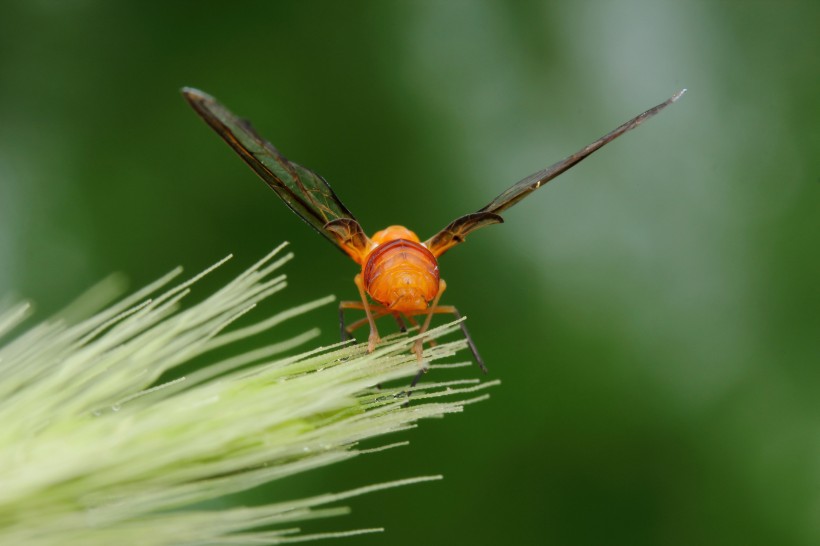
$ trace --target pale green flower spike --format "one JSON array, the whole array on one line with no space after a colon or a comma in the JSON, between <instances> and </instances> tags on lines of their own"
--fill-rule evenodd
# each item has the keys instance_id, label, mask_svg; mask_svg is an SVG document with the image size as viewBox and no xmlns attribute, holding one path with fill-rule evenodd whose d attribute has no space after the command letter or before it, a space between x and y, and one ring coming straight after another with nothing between
<instances>
[{"instance_id":1,"label":"pale green flower spike","mask_svg":"<svg viewBox=\"0 0 820 546\"><path fill-rule=\"evenodd\" d=\"M356 449L359 441L412 427L418 419L461 411L465 404L486 398L463 396L496 383L473 380L438 382L444 371L431 375L434 382L418 385L407 408L401 387L378 390L373 386L412 376L418 370L410 336L391 336L370 355L363 345L337 344L290 357L275 356L317 336L317 329L252 351L217 358L207 367L157 386L164 373L195 358L206 362L212 351L259 333L276 340L276 333L266 332L281 322L334 300L330 296L242 327L224 330L261 300L283 289L286 281L275 273L292 255L278 257L282 246L200 303L180 309L180 302L198 279L221 264L157 296L151 296L181 272L175 271L91 317L88 308L100 295L93 292L57 318L32 327L0 346L0 544L164 545L275 544L377 531L373 529L318 535L302 534L293 522L345 513L345 508L323 506L346 498L384 488L441 478L431 475L282 503L250 507L228 507L204 502L267 482L383 448ZM27 304L0 308L0 336L9 334L28 314ZM464 348L463 340L440 344L424 352L430 363ZM431 338L455 329L453 324L430 331ZM441 401L444 395L457 395L458 401Z\"/></svg>"}]
</instances>

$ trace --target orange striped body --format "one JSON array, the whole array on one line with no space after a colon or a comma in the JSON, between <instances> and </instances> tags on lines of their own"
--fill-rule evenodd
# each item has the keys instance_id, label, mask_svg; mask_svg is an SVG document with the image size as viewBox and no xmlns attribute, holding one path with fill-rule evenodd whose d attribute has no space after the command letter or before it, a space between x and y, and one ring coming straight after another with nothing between
<instances>
[{"instance_id":1,"label":"orange striped body","mask_svg":"<svg viewBox=\"0 0 820 546\"><path fill-rule=\"evenodd\" d=\"M419 240L417 235L403 226L391 226L373 235L367 254L361 262L364 285L371 298L391 310L410 315L423 312L438 293L440 280L437 259Z\"/></svg>"}]
</instances>

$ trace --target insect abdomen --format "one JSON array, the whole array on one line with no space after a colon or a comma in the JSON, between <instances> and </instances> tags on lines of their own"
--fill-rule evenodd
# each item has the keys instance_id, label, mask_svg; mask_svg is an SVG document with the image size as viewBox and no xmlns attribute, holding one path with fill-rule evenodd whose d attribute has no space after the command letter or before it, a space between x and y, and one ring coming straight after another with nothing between
<instances>
[{"instance_id":1,"label":"insect abdomen","mask_svg":"<svg viewBox=\"0 0 820 546\"><path fill-rule=\"evenodd\" d=\"M366 290L372 298L390 309L404 313L426 310L428 303L438 294L439 284L439 271L436 259L430 251L419 243L403 239L397 239L377 246L369 255L363 269L363 277Z\"/></svg>"}]
</instances>

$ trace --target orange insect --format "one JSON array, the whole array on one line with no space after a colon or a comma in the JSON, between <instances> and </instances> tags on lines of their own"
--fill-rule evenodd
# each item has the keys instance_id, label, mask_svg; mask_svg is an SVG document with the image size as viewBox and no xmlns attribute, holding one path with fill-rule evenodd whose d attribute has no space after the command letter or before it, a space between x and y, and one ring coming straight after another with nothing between
<instances>
[{"instance_id":1,"label":"orange insect","mask_svg":"<svg viewBox=\"0 0 820 546\"><path fill-rule=\"evenodd\" d=\"M414 232L402 226L390 226L368 238L358 222L332 190L326 180L310 170L288 160L270 143L257 134L248 122L236 116L212 97L196 89L182 88L182 94L195 110L279 196L301 218L352 258L362 269L354 278L361 301L339 303L340 320L343 338L348 338L355 329L366 323L370 325L369 350L373 350L379 341L375 319L391 314L403 329L402 315L417 326L416 316L424 317L418 331L423 334L428 328L433 314L444 313L460 318L456 307L438 305L447 283L439 276L438 258L446 251L465 240L467 235L478 228L504 222L499 214L605 145L653 116L681 97L685 88L664 102L635 117L604 136L564 159L519 181L476 212L458 218L423 243ZM344 309L363 309L367 317L346 327L344 321ZM460 326L479 366L486 373L486 368L462 320ZM413 346L421 363L422 339ZM422 367L413 384L427 368Z\"/></svg>"}]
</instances>

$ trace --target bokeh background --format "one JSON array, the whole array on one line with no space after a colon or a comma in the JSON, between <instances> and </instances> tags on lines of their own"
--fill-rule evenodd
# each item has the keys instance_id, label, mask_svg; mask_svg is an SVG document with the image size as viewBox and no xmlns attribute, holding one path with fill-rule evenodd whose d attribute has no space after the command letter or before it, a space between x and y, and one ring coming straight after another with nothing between
<instances>
[{"instance_id":1,"label":"bokeh background","mask_svg":"<svg viewBox=\"0 0 820 546\"><path fill-rule=\"evenodd\" d=\"M478 232L442 260L448 301L460 307L494 377L503 380L489 401L404 435L412 445L291 479L256 495L258 500L334 491L402 477L443 473L444 481L353 499L351 517L307 524L310 531L386 526L386 534L344 540L345 544L631 544L817 544L820 539L820 236L818 2L584 1L577 2L419 1L134 2L3 0L0 19L0 291L34 298L42 318L112 271L124 271L136 287L180 264L192 273L233 252L222 281L286 239L298 257L287 269L291 286L270 305L274 310L331 293L354 299L354 266L297 219L192 112L177 93L182 85L200 86L252 121L286 155L326 176L369 232L399 222L427 237L457 216L478 209L511 183L561 158L684 86L690 89L682 101L510 210L505 224ZM337 340L336 312L328 307L283 328L282 335L320 324L324 343ZM471 368L444 372L449 377L478 375Z\"/></svg>"}]
</instances>

